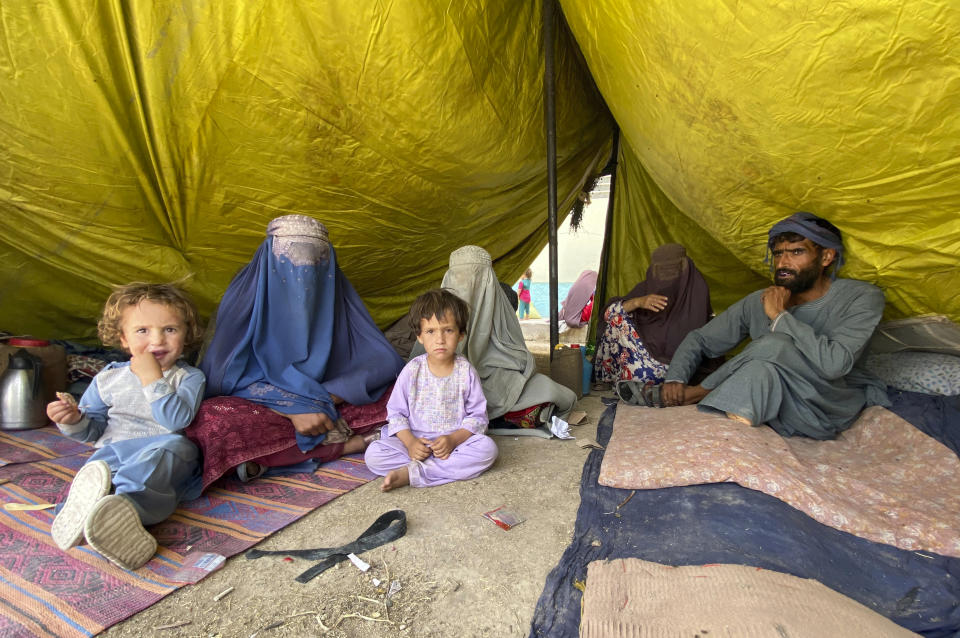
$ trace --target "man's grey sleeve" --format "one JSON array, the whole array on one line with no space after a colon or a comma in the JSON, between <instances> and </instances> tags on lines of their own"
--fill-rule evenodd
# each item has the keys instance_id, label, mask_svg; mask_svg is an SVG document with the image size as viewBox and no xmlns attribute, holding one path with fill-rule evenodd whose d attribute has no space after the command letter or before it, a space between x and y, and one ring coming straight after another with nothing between
<instances>
[{"instance_id":1,"label":"man's grey sleeve","mask_svg":"<svg viewBox=\"0 0 960 638\"><path fill-rule=\"evenodd\" d=\"M699 329L690 332L679 345L672 359L664 382L677 382L688 383L694 374L704 357L710 358L723 356L737 345L749 332L749 323L746 316L749 296L740 300Z\"/></svg>"},{"instance_id":2,"label":"man's grey sleeve","mask_svg":"<svg viewBox=\"0 0 960 638\"><path fill-rule=\"evenodd\" d=\"M791 336L798 349L824 379L838 379L849 373L865 348L882 316L885 302L883 292L873 285L862 287L848 303L834 311L828 329L819 335L807 324L786 313L774 327L774 332Z\"/></svg>"}]
</instances>

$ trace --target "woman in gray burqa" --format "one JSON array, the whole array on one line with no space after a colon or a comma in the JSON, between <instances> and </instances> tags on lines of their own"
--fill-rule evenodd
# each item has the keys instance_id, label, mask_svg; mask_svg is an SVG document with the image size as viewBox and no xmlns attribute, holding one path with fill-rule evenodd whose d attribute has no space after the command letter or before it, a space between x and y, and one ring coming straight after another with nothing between
<instances>
[{"instance_id":1,"label":"woman in gray burqa","mask_svg":"<svg viewBox=\"0 0 960 638\"><path fill-rule=\"evenodd\" d=\"M450 290L467 302L470 308L470 319L466 336L459 348L478 372L487 402L488 416L491 420L491 433L520 434L526 429L529 433L545 434L543 426L549 426L552 415L565 419L577 401L576 393L537 371L533 354L527 349L518 318L497 279L490 254L480 246L465 246L451 252L448 270L442 279L442 287ZM415 344L411 357L423 353L422 345ZM499 422L504 428L496 427Z\"/></svg>"}]
</instances>

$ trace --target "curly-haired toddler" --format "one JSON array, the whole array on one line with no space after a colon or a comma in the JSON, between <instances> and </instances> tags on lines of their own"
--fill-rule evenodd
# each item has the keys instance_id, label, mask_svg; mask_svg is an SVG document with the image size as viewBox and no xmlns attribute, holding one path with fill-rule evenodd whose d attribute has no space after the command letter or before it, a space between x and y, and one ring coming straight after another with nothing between
<instances>
[{"instance_id":1,"label":"curly-haired toddler","mask_svg":"<svg viewBox=\"0 0 960 638\"><path fill-rule=\"evenodd\" d=\"M77 473L50 529L59 548L67 550L85 539L93 549L124 569L138 569L154 555L158 543L144 527L165 520L181 501L199 496L201 461L199 449L181 433L198 411L205 387L204 373L180 360L185 350L197 346L203 338L196 309L184 292L172 284L133 283L117 288L108 298L97 330L104 345L122 347L132 355L129 362L111 363L96 375L77 405L68 394L48 404L47 415L65 435L78 440L92 442L98 449Z\"/></svg>"}]
</instances>

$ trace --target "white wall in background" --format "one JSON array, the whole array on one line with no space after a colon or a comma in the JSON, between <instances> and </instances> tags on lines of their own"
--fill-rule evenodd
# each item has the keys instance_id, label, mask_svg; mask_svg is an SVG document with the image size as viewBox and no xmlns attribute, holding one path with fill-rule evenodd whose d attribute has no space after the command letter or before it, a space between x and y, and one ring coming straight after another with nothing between
<instances>
[{"instance_id":1,"label":"white wall in background","mask_svg":"<svg viewBox=\"0 0 960 638\"><path fill-rule=\"evenodd\" d=\"M573 282L584 269L598 270L603 239L603 235L608 203L609 185L609 176L605 176L598 183L592 194L591 202L584 210L583 219L578 231L571 231L568 217L557 230L558 240L558 282ZM549 247L545 246L532 264L534 282L549 282Z\"/></svg>"}]
</instances>

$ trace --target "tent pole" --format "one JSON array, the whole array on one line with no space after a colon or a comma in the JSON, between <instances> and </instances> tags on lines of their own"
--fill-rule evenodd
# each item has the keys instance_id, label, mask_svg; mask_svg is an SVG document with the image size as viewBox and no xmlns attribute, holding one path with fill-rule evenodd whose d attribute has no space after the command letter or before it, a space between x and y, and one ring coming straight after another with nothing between
<instances>
[{"instance_id":1,"label":"tent pole","mask_svg":"<svg viewBox=\"0 0 960 638\"><path fill-rule=\"evenodd\" d=\"M553 360L555 348L559 341L558 316L558 281L557 218L556 133L554 52L555 44L555 18L556 0L543 0L544 85L544 102L547 150L548 221L550 306L550 360Z\"/></svg>"},{"instance_id":2,"label":"tent pole","mask_svg":"<svg viewBox=\"0 0 960 638\"><path fill-rule=\"evenodd\" d=\"M620 129L614 126L611 156L603 172L610 175L610 182L604 232L601 251L599 278L594 298L594 309L591 319L592 326L595 331L594 339L595 351L599 350L600 341L604 327L603 316L605 309L607 294L607 282L610 266L609 259L613 222L619 147Z\"/></svg>"}]
</instances>

